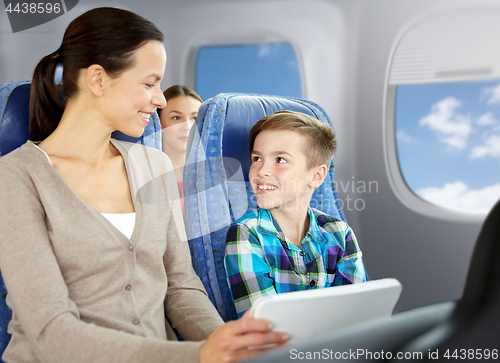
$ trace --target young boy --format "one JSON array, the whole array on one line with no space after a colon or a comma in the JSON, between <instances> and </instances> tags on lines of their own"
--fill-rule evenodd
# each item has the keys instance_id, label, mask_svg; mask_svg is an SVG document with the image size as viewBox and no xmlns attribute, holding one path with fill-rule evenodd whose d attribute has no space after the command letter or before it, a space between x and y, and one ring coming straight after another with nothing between
<instances>
[{"instance_id":1,"label":"young boy","mask_svg":"<svg viewBox=\"0 0 500 363\"><path fill-rule=\"evenodd\" d=\"M321 185L325 178L336 147L335 135L330 126L300 112L280 111L261 119L252 128L249 139L252 162L249 172L250 184L259 206L248 213L231 226L227 233L225 257L226 273L239 318L249 309L257 298L278 293L342 285L363 282L367 280L358 243L351 228L342 221L309 207L310 200L315 189Z\"/></svg>"}]
</instances>

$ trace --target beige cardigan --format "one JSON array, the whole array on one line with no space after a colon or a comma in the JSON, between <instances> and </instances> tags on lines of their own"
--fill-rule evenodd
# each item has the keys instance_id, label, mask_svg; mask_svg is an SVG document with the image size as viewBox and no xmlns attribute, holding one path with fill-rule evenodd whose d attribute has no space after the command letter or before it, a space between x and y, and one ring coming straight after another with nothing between
<instances>
[{"instance_id":1,"label":"beige cardigan","mask_svg":"<svg viewBox=\"0 0 500 363\"><path fill-rule=\"evenodd\" d=\"M62 362L66 363L89 362L198 362L201 343L222 321L209 300L199 279L193 270L185 233L175 177L170 160L160 151L139 145L112 140L124 158L136 214L135 228L130 241L96 210L77 196L56 171L42 151L29 141L25 145L0 159L0 267L8 292L7 302L14 312L8 331L12 338L3 356L5 362ZM188 342L166 341L175 338L171 326L177 329Z\"/></svg>"}]
</instances>

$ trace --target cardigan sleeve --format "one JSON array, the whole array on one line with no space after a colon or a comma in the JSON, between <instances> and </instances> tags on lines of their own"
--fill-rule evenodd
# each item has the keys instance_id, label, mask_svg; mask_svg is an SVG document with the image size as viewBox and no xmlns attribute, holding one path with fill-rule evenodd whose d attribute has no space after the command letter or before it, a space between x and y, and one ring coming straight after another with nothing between
<instances>
[{"instance_id":1,"label":"cardigan sleeve","mask_svg":"<svg viewBox=\"0 0 500 363\"><path fill-rule=\"evenodd\" d=\"M49 239L50 225L46 224L45 212L37 190L27 170L18 164L0 160L0 266L8 292L8 301L22 326L23 334L29 342L32 352L17 352L24 357L34 354L40 362L93 362L97 363L122 362L133 362L198 361L200 342L172 342L151 338L147 338L81 321L76 305L69 297L68 290Z\"/></svg>"},{"instance_id":2,"label":"cardigan sleeve","mask_svg":"<svg viewBox=\"0 0 500 363\"><path fill-rule=\"evenodd\" d=\"M171 208L167 233L167 248L164 257L164 263L168 279L168 287L165 302L165 312L173 328L177 329L185 340L202 340L207 338L210 333L224 322L210 301L201 281L194 271L186 236L180 200L174 173L165 173L164 183Z\"/></svg>"}]
</instances>

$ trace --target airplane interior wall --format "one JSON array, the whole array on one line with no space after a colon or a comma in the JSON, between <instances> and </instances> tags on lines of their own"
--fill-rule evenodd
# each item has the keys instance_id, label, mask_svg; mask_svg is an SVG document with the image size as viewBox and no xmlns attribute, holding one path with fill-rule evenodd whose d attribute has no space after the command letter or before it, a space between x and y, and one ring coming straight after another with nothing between
<instances>
[{"instance_id":1,"label":"airplane interior wall","mask_svg":"<svg viewBox=\"0 0 500 363\"><path fill-rule=\"evenodd\" d=\"M339 196L344 202L344 211L360 242L366 267L371 279L395 277L403 284L403 292L396 309L400 311L435 302L458 299L461 295L473 246L482 222L481 218L463 219L437 218L410 210L393 188L386 161L386 120L387 74L394 43L402 31L418 17L452 8L490 4L495 1L459 0L268 0L264 1L246 0L235 1L219 0L148 1L141 4L135 0L80 0L79 4L68 14L36 28L12 34L5 11L0 14L0 83L14 80L29 79L38 60L59 47L63 32L69 21L89 9L100 6L114 6L134 11L155 23L164 32L167 55L167 66L162 88L175 84L194 85L194 65L196 50L199 45L287 41L294 47L301 65L304 98L317 102L329 115L336 129L339 144L336 159L336 176ZM359 189L360 181L366 188Z\"/></svg>"},{"instance_id":2,"label":"airplane interior wall","mask_svg":"<svg viewBox=\"0 0 500 363\"><path fill-rule=\"evenodd\" d=\"M362 197L366 203L366 208L358 214L355 227L361 241L370 278L395 277L403 283L403 293L396 308L401 310L430 303L460 298L464 284L473 247L482 222L480 218L446 218L444 209L442 219L415 212L407 207L401 197L396 194L391 182L384 152L387 121L384 115L387 70L393 45L400 33L410 24L420 18L437 13L446 13L458 8L469 8L480 6L480 2L462 1L422 1L402 2L381 0L363 3L357 43L357 67L351 75L356 87L352 101L354 116L351 121L356 125L352 136L357 138L352 144L356 149L356 179L364 181L378 180L379 192L352 196L353 200ZM490 6L493 2L481 2Z\"/></svg>"}]
</instances>

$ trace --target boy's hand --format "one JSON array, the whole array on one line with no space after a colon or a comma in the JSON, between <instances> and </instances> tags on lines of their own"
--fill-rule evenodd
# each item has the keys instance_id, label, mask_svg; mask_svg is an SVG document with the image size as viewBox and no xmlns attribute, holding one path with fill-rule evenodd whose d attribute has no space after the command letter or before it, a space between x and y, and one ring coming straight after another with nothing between
<instances>
[{"instance_id":1,"label":"boy's hand","mask_svg":"<svg viewBox=\"0 0 500 363\"><path fill-rule=\"evenodd\" d=\"M281 346L287 342L289 338L287 334L279 332L272 332L272 326L267 320L250 318L250 310L243 315L241 319L228 322L216 329L203 344L200 349L200 363L207 363L211 362L218 363L232 363L251 358L269 350ZM275 346L271 348L261 348L247 349L250 347L257 347L270 344Z\"/></svg>"}]
</instances>

